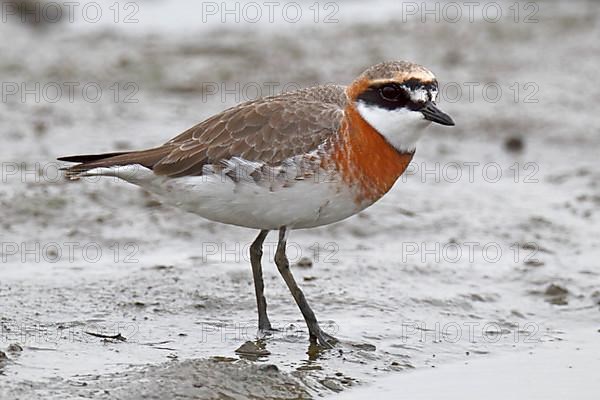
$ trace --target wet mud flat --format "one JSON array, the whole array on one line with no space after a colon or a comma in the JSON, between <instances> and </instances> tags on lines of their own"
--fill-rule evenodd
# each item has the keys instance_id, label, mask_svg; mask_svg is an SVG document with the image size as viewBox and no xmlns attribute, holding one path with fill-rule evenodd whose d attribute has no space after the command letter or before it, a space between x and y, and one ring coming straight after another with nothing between
<instances>
[{"instance_id":1,"label":"wet mud flat","mask_svg":"<svg viewBox=\"0 0 600 400\"><path fill-rule=\"evenodd\" d=\"M600 50L597 42L599 6L594 2L541 2L537 24L475 22L399 24L393 17L375 25L358 15L327 27L301 25L278 31L241 27L200 31L212 40L199 42L194 36L95 28L73 36L70 27L26 30L16 24L1 27L13 40L0 42L0 71L5 82L98 82L107 94L98 102L62 100L56 103L9 100L0 106L1 133L8 145L0 148L3 170L0 193L2 246L0 279L0 399L58 398L252 398L295 399L334 395L396 375L401 376L525 353L573 342L573 332L600 335L600 227L600 174L597 167L600 117L587 100L600 96L600 90L586 79L597 72ZM202 220L160 204L137 188L109 179L66 182L57 174L57 155L148 147L164 141L215 112L243 99L206 93L207 83L292 83L306 86L324 82L348 82L367 65L386 59L411 59L431 67L442 81L458 83L464 93L457 102L442 99L441 105L458 123L451 131L432 127L419 146L412 166L387 196L360 215L328 227L291 233L288 251L296 277L326 330L343 341L335 350L320 352L310 348L302 319L272 261L276 236L268 236L263 264L269 313L278 333L257 343L255 301L247 248L257 233ZM464 82L498 82L504 95L494 103L477 91L471 102ZM136 82L138 103L114 102L110 86ZM246 342L256 343L256 354L235 353ZM515 101L514 84L539 101L526 103L522 90Z\"/></svg>"},{"instance_id":2,"label":"wet mud flat","mask_svg":"<svg viewBox=\"0 0 600 400\"><path fill-rule=\"evenodd\" d=\"M571 329L565 341L561 342L545 343L528 352L516 352L465 362L444 365L437 369L419 369L413 373L392 375L379 380L372 386L342 393L335 399L342 400L362 399L369 396L377 396L383 398L397 398L400 387L402 398L413 399L428 399L442 397L450 399L463 399L467 393L470 398L504 399L508 397L534 399L559 399L572 396L575 392L580 399L595 399L600 386L600 382L595 378L595 373L600 357L597 333L592 330Z\"/></svg>"},{"instance_id":3,"label":"wet mud flat","mask_svg":"<svg viewBox=\"0 0 600 400\"><path fill-rule=\"evenodd\" d=\"M311 398L306 388L300 381L278 371L273 364L259 365L251 362L213 359L203 360L196 359L151 366L143 369L135 368L122 373L103 376L80 376L65 383L48 385L44 390L46 396L67 396L81 398L116 399L158 399L171 398L194 399L244 399L248 398L279 399L307 399ZM6 395L28 398L32 395L31 388L26 384ZM70 388L65 391L65 386Z\"/></svg>"}]
</instances>

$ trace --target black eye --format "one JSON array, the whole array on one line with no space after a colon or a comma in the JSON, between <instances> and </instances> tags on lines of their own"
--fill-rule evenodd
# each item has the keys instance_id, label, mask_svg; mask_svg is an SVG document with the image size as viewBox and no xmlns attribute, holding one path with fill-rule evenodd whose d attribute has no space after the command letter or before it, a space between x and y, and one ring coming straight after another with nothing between
<instances>
[{"instance_id":1,"label":"black eye","mask_svg":"<svg viewBox=\"0 0 600 400\"><path fill-rule=\"evenodd\" d=\"M387 100L394 101L398 99L400 92L400 91L397 87L393 86L384 86L384 87L380 89L381 97Z\"/></svg>"}]
</instances>

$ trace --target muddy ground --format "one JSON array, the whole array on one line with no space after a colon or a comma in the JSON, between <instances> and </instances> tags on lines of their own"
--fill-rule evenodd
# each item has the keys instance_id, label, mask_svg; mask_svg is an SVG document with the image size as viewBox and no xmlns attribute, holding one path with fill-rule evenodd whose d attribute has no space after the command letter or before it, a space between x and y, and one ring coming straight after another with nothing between
<instances>
[{"instance_id":1,"label":"muddy ground","mask_svg":"<svg viewBox=\"0 0 600 400\"><path fill-rule=\"evenodd\" d=\"M325 396L375 382L386 376L516 352L529 352L546 342L568 342L570 332L597 332L600 327L600 171L598 164L600 87L594 83L600 66L600 5L596 2L555 2L519 3L518 19L509 3L498 3L504 16L496 23L478 7L472 22L465 15L455 22L443 17L438 21L407 15L397 2L338 2L337 23L314 22L307 3L302 3L306 17L298 23L199 22L198 9L188 10L167 0L139 4L139 22L127 25L110 20L28 24L10 17L1 26L0 75L4 84L0 115L2 179L0 190L1 223L0 312L0 399L57 398L255 398L292 399ZM247 250L255 231L216 224L164 206L138 188L109 178L67 182L58 174L56 156L148 147L161 143L219 110L260 93L328 82L348 83L369 64L392 59L408 59L431 67L445 87L440 104L457 122L456 128L433 127L419 145L413 164L388 195L358 216L324 228L292 232L288 249L292 262L311 260L312 266L294 266L294 272L325 328L343 341L332 351L310 349L303 321L273 263L264 263L267 301L272 322L281 331L266 340L256 342L255 302ZM241 355L234 351L247 341L258 343L262 355ZM272 235L265 252L271 259L276 239ZM69 82L78 83L71 100L66 89ZM100 87L103 95L96 101L93 89ZM56 85L64 90L56 100Z\"/></svg>"}]
</instances>

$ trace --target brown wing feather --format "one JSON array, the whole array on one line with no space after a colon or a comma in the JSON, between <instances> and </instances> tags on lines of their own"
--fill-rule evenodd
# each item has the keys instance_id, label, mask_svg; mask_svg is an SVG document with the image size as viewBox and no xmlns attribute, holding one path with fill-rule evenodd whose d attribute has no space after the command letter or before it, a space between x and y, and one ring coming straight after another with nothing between
<instances>
[{"instance_id":1,"label":"brown wing feather","mask_svg":"<svg viewBox=\"0 0 600 400\"><path fill-rule=\"evenodd\" d=\"M251 161L263 161L271 165L278 164L287 158L313 151L338 131L343 117L343 111L346 100L344 88L340 86L323 86L256 100L236 106L212 117L188 130L165 144L165 146L175 146L173 150L153 166L155 174L177 177L188 175L201 175L204 165L217 163L222 160L238 157Z\"/></svg>"},{"instance_id":2,"label":"brown wing feather","mask_svg":"<svg viewBox=\"0 0 600 400\"><path fill-rule=\"evenodd\" d=\"M201 175L205 164L218 164L233 157L238 157L251 161L263 161L271 165L277 164L288 158L315 150L337 132L342 121L346 98L344 87L338 86L321 86L256 100L238 105L212 117L189 129L161 146L147 150L96 155L76 156L61 158L65 161L80 162L80 164L67 168L67 175L75 176L95 168L140 164L153 170L156 174L172 177L178 177L188 175Z\"/></svg>"}]
</instances>

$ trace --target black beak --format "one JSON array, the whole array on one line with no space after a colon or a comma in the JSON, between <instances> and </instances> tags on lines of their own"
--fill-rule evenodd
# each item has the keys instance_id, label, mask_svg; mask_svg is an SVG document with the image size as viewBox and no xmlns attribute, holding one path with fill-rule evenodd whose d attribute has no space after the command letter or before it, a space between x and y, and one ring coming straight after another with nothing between
<instances>
[{"instance_id":1,"label":"black beak","mask_svg":"<svg viewBox=\"0 0 600 400\"><path fill-rule=\"evenodd\" d=\"M441 111L435 104L435 103L430 101L425 104L419 111L423 114L425 119L443 125L450 126L454 126L455 124L451 117L447 114Z\"/></svg>"}]
</instances>

